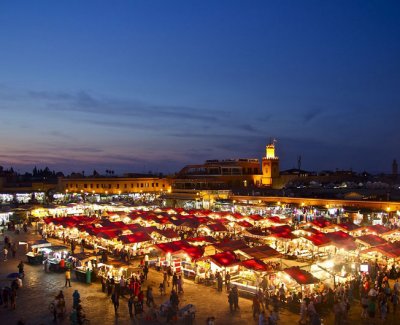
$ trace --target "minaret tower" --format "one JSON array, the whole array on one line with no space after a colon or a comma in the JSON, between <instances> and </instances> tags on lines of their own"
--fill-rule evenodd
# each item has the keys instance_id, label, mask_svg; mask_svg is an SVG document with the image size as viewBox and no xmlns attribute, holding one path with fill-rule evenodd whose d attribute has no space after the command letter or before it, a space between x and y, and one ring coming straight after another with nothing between
<instances>
[{"instance_id":1,"label":"minaret tower","mask_svg":"<svg viewBox=\"0 0 400 325\"><path fill-rule=\"evenodd\" d=\"M272 186L273 180L274 178L278 178L280 174L279 169L279 159L275 154L275 146L276 140L272 140L266 147L266 156L262 158L262 185L265 186Z\"/></svg>"}]
</instances>

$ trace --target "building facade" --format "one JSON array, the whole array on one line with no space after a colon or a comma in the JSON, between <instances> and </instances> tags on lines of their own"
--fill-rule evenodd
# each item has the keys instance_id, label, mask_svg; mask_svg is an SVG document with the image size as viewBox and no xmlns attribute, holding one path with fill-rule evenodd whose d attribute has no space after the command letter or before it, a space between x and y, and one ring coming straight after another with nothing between
<instances>
[{"instance_id":1,"label":"building facade","mask_svg":"<svg viewBox=\"0 0 400 325\"><path fill-rule=\"evenodd\" d=\"M167 178L151 177L66 177L64 178L60 178L58 184L58 191L66 193L81 193L104 194L117 194L149 192L157 193L167 192L171 190L171 179Z\"/></svg>"}]
</instances>

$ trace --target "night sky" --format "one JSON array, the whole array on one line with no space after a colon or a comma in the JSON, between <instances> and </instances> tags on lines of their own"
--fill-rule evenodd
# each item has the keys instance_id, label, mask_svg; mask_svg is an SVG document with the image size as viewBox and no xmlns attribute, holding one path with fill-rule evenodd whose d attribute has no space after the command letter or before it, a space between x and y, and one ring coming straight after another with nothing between
<instances>
[{"instance_id":1,"label":"night sky","mask_svg":"<svg viewBox=\"0 0 400 325\"><path fill-rule=\"evenodd\" d=\"M400 2L387 0L299 1L212 1L153 1L102 1L98 0L24 1L0 1L0 165L24 172L36 165L66 172L113 169L117 175L126 172L176 172L187 163L200 163L207 159L248 158L261 158L270 139L277 138L277 153L281 159L281 169L297 167L297 156L302 155L302 168L307 170L342 169L376 172L389 172L394 158L400 158Z\"/></svg>"}]
</instances>

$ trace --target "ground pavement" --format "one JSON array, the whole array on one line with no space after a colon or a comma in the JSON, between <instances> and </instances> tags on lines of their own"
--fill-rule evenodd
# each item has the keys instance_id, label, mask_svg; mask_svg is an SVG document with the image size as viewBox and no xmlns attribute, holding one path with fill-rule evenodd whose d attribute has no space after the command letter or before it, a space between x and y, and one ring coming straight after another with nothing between
<instances>
[{"instance_id":1,"label":"ground pavement","mask_svg":"<svg viewBox=\"0 0 400 325\"><path fill-rule=\"evenodd\" d=\"M63 273L45 273L42 266L32 266L25 263L25 277L23 281L23 287L18 290L17 306L15 311L0 307L0 325L16 325L18 320L24 320L26 325L53 324L69 324L69 317L53 322L48 307L59 290L63 290L65 298L68 315L71 310L72 302L72 294L75 289L80 292L83 307L90 323L95 325L112 324L160 324L156 322L150 322L143 319L135 320L129 318L126 298L121 298L118 316L115 316L113 306L109 297L101 291L100 283L88 284L76 282L72 272L72 288L64 288L65 279ZM184 294L180 295L180 307L190 303L195 305L197 310L196 317L193 324L205 324L207 317L214 316L218 325L229 324L236 325L243 324L258 324L252 319L251 301L243 298L239 299L240 312L230 313L226 292L217 292L215 288L197 284L185 279L184 286ZM10 259L5 263L1 257L0 266L0 286L9 285L10 280L4 280L7 274L18 271L17 265L21 259L25 261L25 246L20 245L16 259ZM147 283L145 283L144 288L152 284L156 304L159 305L168 299L169 295L161 296L157 288L162 279L162 274L154 270L150 270ZM278 324L297 324L299 315L282 308L280 312L280 319ZM360 309L358 304L351 308L348 324L374 324L369 321L363 323L360 319ZM5 233L15 241L24 241L38 239L38 235L30 232L17 235L10 232ZM334 324L331 313L324 321L325 325ZM400 324L391 315L386 324ZM188 324L185 320L179 319L178 324ZM2 249L4 241L4 235L0 239ZM160 318L160 323L165 323L165 318ZM168 294L171 288L167 288Z\"/></svg>"}]
</instances>

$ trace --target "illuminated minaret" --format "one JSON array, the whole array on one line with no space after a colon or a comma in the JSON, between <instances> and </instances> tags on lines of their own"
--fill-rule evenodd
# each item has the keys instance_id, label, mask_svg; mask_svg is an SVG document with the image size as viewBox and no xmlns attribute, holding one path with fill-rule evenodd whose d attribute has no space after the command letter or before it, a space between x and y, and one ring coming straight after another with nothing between
<instances>
[{"instance_id":1,"label":"illuminated minaret","mask_svg":"<svg viewBox=\"0 0 400 325\"><path fill-rule=\"evenodd\" d=\"M272 140L266 147L266 156L262 158L262 184L265 186L272 186L273 180L274 178L278 178L280 173L279 172L279 159L275 154L275 146L276 140Z\"/></svg>"}]
</instances>

